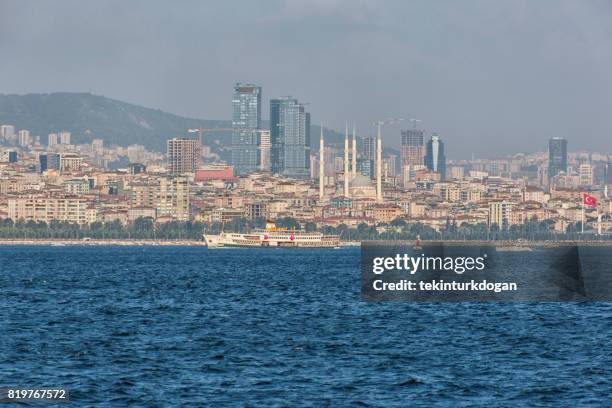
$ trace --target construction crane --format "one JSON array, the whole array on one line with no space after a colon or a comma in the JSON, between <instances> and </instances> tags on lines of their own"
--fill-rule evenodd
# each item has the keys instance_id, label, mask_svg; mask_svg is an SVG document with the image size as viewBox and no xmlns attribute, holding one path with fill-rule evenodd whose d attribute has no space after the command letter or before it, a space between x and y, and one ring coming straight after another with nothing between
<instances>
[{"instance_id":1,"label":"construction crane","mask_svg":"<svg viewBox=\"0 0 612 408\"><path fill-rule=\"evenodd\" d=\"M385 118L387 119L380 120L373 122L374 127L375 126L388 125L395 125L400 123L401 122L407 120L404 118Z\"/></svg>"},{"instance_id":2,"label":"construction crane","mask_svg":"<svg viewBox=\"0 0 612 408\"><path fill-rule=\"evenodd\" d=\"M423 122L419 119L415 119L413 118L409 120L411 123L413 127L413 129L416 129L419 122Z\"/></svg>"},{"instance_id":3,"label":"construction crane","mask_svg":"<svg viewBox=\"0 0 612 408\"><path fill-rule=\"evenodd\" d=\"M380 134L381 129L380 129L382 125L396 125L405 120L404 118L388 118L386 119L373 122L373 125L377 127L377 133Z\"/></svg>"},{"instance_id":4,"label":"construction crane","mask_svg":"<svg viewBox=\"0 0 612 408\"><path fill-rule=\"evenodd\" d=\"M199 127L201 128L195 128L187 129L188 133L198 133L199 137L200 145L203 146L204 132L215 131L226 131L241 130L241 128L205 128ZM253 130L259 133L269 131L266 129L248 129L249 130Z\"/></svg>"},{"instance_id":5,"label":"construction crane","mask_svg":"<svg viewBox=\"0 0 612 408\"><path fill-rule=\"evenodd\" d=\"M203 140L204 132L215 131L231 131L235 129L231 128L205 128L199 127L201 128L193 128L187 129L188 133L198 133L199 135L199 139L200 145L202 148L203 144Z\"/></svg>"}]
</instances>

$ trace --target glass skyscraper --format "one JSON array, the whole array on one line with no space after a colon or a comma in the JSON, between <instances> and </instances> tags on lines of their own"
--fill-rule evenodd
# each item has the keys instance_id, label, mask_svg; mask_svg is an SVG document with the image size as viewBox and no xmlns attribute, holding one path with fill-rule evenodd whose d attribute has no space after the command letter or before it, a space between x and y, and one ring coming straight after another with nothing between
<instances>
[{"instance_id":1,"label":"glass skyscraper","mask_svg":"<svg viewBox=\"0 0 612 408\"><path fill-rule=\"evenodd\" d=\"M271 153L271 160L272 172L294 178L308 178L310 174L310 114L305 111L305 107L292 97L284 97L270 100L270 137L272 146Z\"/></svg>"},{"instance_id":2,"label":"glass skyscraper","mask_svg":"<svg viewBox=\"0 0 612 408\"><path fill-rule=\"evenodd\" d=\"M440 174L442 180L445 180L446 166L445 148L443 142L437 134L433 134L431 138L427 143L426 147L425 164L428 169L436 172Z\"/></svg>"},{"instance_id":3,"label":"glass skyscraper","mask_svg":"<svg viewBox=\"0 0 612 408\"><path fill-rule=\"evenodd\" d=\"M376 156L376 138L371 136L367 136L363 138L362 147L362 156L364 159L371 160L375 160Z\"/></svg>"},{"instance_id":4,"label":"glass skyscraper","mask_svg":"<svg viewBox=\"0 0 612 408\"><path fill-rule=\"evenodd\" d=\"M549 172L548 174L550 178L554 177L561 172L567 172L567 140L563 138L556 137L549 140Z\"/></svg>"},{"instance_id":5,"label":"glass skyscraper","mask_svg":"<svg viewBox=\"0 0 612 408\"><path fill-rule=\"evenodd\" d=\"M235 174L240 175L244 175L258 170L259 164L259 154L258 147L259 131L261 127L261 87L251 84L236 83L234 87L232 103L233 107L232 126L233 130L232 135L232 153L231 160L234 167Z\"/></svg>"},{"instance_id":6,"label":"glass skyscraper","mask_svg":"<svg viewBox=\"0 0 612 408\"><path fill-rule=\"evenodd\" d=\"M39 154L39 170L41 173L48 170L60 170L60 154L54 153L48 153L44 154Z\"/></svg>"}]
</instances>

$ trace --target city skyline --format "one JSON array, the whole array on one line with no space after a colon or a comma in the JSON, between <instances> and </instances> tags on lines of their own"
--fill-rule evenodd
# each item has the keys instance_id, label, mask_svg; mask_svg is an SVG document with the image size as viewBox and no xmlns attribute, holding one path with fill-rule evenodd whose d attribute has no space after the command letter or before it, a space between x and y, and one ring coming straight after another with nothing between
<instances>
[{"instance_id":1,"label":"city skyline","mask_svg":"<svg viewBox=\"0 0 612 408\"><path fill-rule=\"evenodd\" d=\"M0 402L25 406L43 403L96 407L382 406L386 407L551 406L610 405L611 317L612 201L612 0L240 0L226 1L178 0L0 0L0 243L2 264L3 350Z\"/></svg>"},{"instance_id":2,"label":"city skyline","mask_svg":"<svg viewBox=\"0 0 612 408\"><path fill-rule=\"evenodd\" d=\"M612 8L604 2L494 2L430 3L317 1L302 5L291 2L245 2L230 8L222 4L189 3L190 7L149 2L141 7L122 2L87 3L63 1L54 4L2 1L0 8L0 45L8 63L0 64L0 77L12 79L0 85L0 92L21 94L33 92L88 91L190 117L206 119L230 119L225 89L238 78L265 87L265 97L293 94L308 105L314 118L341 132L345 121L356 121L359 136L373 133L372 122L389 117L421 118L423 128L439 133L454 150L455 157L489 157L498 152L511 153L530 150L534 139L542 139L541 150L549 138L558 136L574 140L575 149L608 150L612 124L606 118L611 107L612 79L609 70L612 54L607 46L612 36L607 24ZM399 148L399 127L384 129L386 145ZM148 24L138 25L123 23L136 15ZM44 76L34 74L40 66L50 67ZM306 67L297 81L293 74L298 67ZM262 105L263 118L268 116L267 105ZM293 47L298 41L301 45L299 54Z\"/></svg>"},{"instance_id":3,"label":"city skyline","mask_svg":"<svg viewBox=\"0 0 612 408\"><path fill-rule=\"evenodd\" d=\"M263 87L251 83L235 82L233 86L231 129L223 128L218 130L232 130L230 163L237 175L244 175L261 170L267 170L290 177L304 178L309 176L311 161L311 117L304 104L289 95L270 99L269 120L266 128L261 118L262 112ZM415 171L426 168L440 173L443 181L445 177L446 148L438 133L419 128L420 119L390 118L372 124L381 130L380 125L394 125L400 128L399 169L403 177L411 177ZM548 140L549 167L547 173L549 178L567 170L567 138L553 137ZM40 145L41 135L33 136L30 131L13 125L0 123L0 142L21 146ZM374 163L363 163L370 160L373 137L366 134L360 137L363 152L361 157L352 156L351 169L365 175L370 173ZM57 144L70 145L71 132L63 131L48 134L47 145L51 147ZM205 129L186 129L187 134L198 133L201 147L198 156L201 160L201 154L210 155L210 148L202 144L202 132L215 129ZM395 174L397 168L394 154L384 158L383 167ZM181 137L166 138L168 158L172 161L169 145L174 140L194 141L193 137ZM484 159L507 158L513 155L499 153ZM98 144L97 148L102 149L104 139L93 139L92 143ZM353 121L353 144L357 144L356 126ZM193 171L199 164L194 162L190 167ZM345 137L348 130L348 120L345 124ZM430 140L425 143L426 136L430 134ZM265 138L265 147L260 143ZM472 153L472 161L476 158ZM405 123L410 126L400 126ZM517 152L523 154L530 152Z\"/></svg>"},{"instance_id":4,"label":"city skyline","mask_svg":"<svg viewBox=\"0 0 612 408\"><path fill-rule=\"evenodd\" d=\"M385 231L389 223L411 223L429 234L461 233L481 238L493 230L518 238L534 229L545 235L582 233L607 235L612 226L610 153L568 153L568 140L560 137L549 138L547 153L531 153L495 159L447 160L445 140L434 132L428 140L414 119L409 129L402 131L402 148L399 156L388 151L384 155L381 143L381 129L393 121L380 121L376 138L356 139L356 127L346 122L343 146L327 146L321 131L318 153L311 151L308 137L311 119L304 104L289 96L270 99L270 131L261 121L262 87L246 83L235 83L231 102L234 112L232 132L232 151L246 151L223 160L208 148L201 150L202 128L185 130L198 137L167 139L165 156L139 145L120 146L106 142L98 135L86 144L76 143L72 133L64 130L51 133L44 139L28 130L5 124L0 124L0 217L6 225L16 225L7 234L17 234L35 225L39 229L56 222L68 222L87 235L100 224L110 233L155 235L157 229L170 222L186 223L181 228L189 229L192 221L214 229L227 222L253 225L267 218L288 220L292 225L310 229L338 228L340 237L345 228L358 227L353 236L368 225ZM585 208L584 196L590 197Z\"/></svg>"},{"instance_id":5,"label":"city skyline","mask_svg":"<svg viewBox=\"0 0 612 408\"><path fill-rule=\"evenodd\" d=\"M402 160L398 165L403 166L403 160L408 160L408 164L417 165L417 169L423 167L431 168L427 164L427 144L433 139L439 140L443 147L442 153L445 159L454 161L473 160L487 160L506 159L515 156L545 153L549 155L549 160L552 164L551 148L555 141L563 142L562 155L566 156L571 153L576 154L601 154L611 156L612 154L606 151L599 151L588 149L568 149L568 139L557 137L552 137L545 140L546 149L536 148L515 153L508 153L500 152L488 157L480 157L462 158L447 154L446 142L442 142L442 137L436 132L430 132L426 129L420 129L414 123L410 129L400 129L401 139L402 144L398 150ZM28 130L13 125L8 122L0 123L0 144L6 148L15 147L53 147L57 145L71 145L72 132L64 131L54 131L46 135L35 135ZM262 132L266 135L271 131L257 118L255 129L247 126L242 130L256 129L252 142L253 151L256 151L255 158L257 164L251 168L249 172L260 170L262 153L259 143ZM367 135L357 135L359 147L359 157L356 161L369 160L374 160L372 156L375 148L375 137ZM302 124L310 124L310 114L304 110L305 105L297 102L297 99L291 97L271 98L269 102L285 100L295 101L297 108L303 110ZM185 134L181 136L168 136L165 141L165 145L174 139L187 140L197 140L198 136L189 135L200 131L196 129L185 129ZM98 149L102 149L105 144L104 137L93 138L91 142ZM260 94L256 97L257 112L261 110ZM394 137L388 133L383 135L383 144L384 148L391 147L384 143L386 137ZM209 155L211 150L205 145L202 154ZM116 147L131 147L126 144L110 144ZM568 164L561 164L560 170L565 171ZM313 135L302 136L304 142ZM392 153L386 153L388 158L394 157ZM166 146L161 153L168 153ZM542 146L542 142L538 141L537 146ZM228 160L229 164L234 164L232 160ZM431 137L425 144L427 136ZM260 93L261 87L256 87ZM309 153L315 153L308 148ZM271 150L272 145L266 148ZM216 129L203 129L208 131ZM264 154L270 155L271 151ZM559 172L551 172L549 167L550 174ZM265 160L271 160L270 156ZM361 167L358 162L357 168Z\"/></svg>"}]
</instances>

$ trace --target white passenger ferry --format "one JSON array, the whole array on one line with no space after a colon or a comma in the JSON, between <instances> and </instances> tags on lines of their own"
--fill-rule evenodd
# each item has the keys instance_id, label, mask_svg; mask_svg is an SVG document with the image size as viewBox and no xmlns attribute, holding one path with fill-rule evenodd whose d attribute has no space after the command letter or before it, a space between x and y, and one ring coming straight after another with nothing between
<instances>
[{"instance_id":1,"label":"white passenger ferry","mask_svg":"<svg viewBox=\"0 0 612 408\"><path fill-rule=\"evenodd\" d=\"M340 246L340 240L339 236L333 235L326 235L316 232L306 232L290 230L282 228L277 228L273 222L268 221L265 229L256 229L249 233L244 233L222 232L217 235L204 234L203 238L209 248L226 247L254 247L275 248L279 247L298 248L335 248Z\"/></svg>"}]
</instances>

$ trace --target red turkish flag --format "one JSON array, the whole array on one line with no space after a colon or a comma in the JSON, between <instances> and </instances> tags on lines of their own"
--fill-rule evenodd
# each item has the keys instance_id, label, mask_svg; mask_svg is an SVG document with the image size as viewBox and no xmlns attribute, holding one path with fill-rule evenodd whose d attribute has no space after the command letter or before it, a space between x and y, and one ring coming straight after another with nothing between
<instances>
[{"instance_id":1,"label":"red turkish flag","mask_svg":"<svg viewBox=\"0 0 612 408\"><path fill-rule=\"evenodd\" d=\"M582 200L584 205L596 207L594 206L597 206L597 198L587 193L583 193L582 196Z\"/></svg>"}]
</instances>

